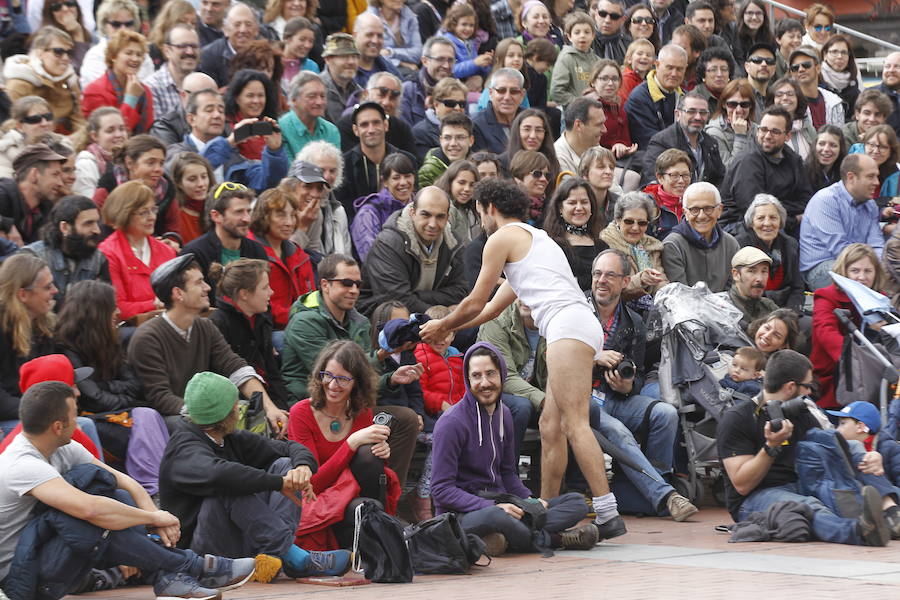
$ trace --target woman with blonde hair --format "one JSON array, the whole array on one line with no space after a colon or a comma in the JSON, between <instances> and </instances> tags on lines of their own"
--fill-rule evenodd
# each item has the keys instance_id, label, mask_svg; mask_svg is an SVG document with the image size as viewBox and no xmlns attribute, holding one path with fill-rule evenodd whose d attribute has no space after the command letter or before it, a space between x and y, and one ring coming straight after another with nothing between
<instances>
[{"instance_id":1,"label":"woman with blonde hair","mask_svg":"<svg viewBox=\"0 0 900 600\"><path fill-rule=\"evenodd\" d=\"M319 5L319 0L268 0L263 15L263 23L275 30L280 40L287 41L284 35L285 25L294 17L304 17L316 24ZM347 24L352 28L355 18L351 21L348 14Z\"/></svg>"},{"instance_id":2,"label":"woman with blonde hair","mask_svg":"<svg viewBox=\"0 0 900 600\"><path fill-rule=\"evenodd\" d=\"M52 1L48 0L43 2L41 27L50 26L56 27L66 32L72 37L74 44L72 59L72 66L77 72L86 53L96 40L94 36L86 26L80 3L76 0L58 0Z\"/></svg>"},{"instance_id":3,"label":"woman with blonde hair","mask_svg":"<svg viewBox=\"0 0 900 600\"><path fill-rule=\"evenodd\" d=\"M37 138L53 130L53 114L47 101L38 96L24 96L14 102L11 109L11 118L3 124L2 129L3 133L0 137L0 177L13 178L14 174L12 167L13 161L26 145L34 143Z\"/></svg>"},{"instance_id":4,"label":"woman with blonde hair","mask_svg":"<svg viewBox=\"0 0 900 600\"><path fill-rule=\"evenodd\" d=\"M135 32L140 32L142 23L141 10L137 3L133 0L104 0L97 9L97 32L100 37L99 41L90 48L85 56L80 69L80 84L83 89L104 74L108 67L106 63L106 48L109 41L120 28ZM138 75L141 81L145 80L152 75L155 69L149 54L145 54L143 62L138 71Z\"/></svg>"}]
</instances>

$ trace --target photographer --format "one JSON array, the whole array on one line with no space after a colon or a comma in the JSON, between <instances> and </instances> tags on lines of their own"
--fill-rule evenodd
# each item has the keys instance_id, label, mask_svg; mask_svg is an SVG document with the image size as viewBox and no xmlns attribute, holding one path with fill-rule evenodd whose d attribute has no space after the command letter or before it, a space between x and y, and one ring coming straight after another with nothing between
<instances>
[{"instance_id":1,"label":"photographer","mask_svg":"<svg viewBox=\"0 0 900 600\"><path fill-rule=\"evenodd\" d=\"M673 451L678 423L676 410L673 406L639 394L644 382L644 365L646 330L640 315L626 306L621 300L622 291L628 287L632 272L629 257L619 250L610 249L602 252L594 259L589 301L604 330L605 336L603 353L596 362L593 398L591 405L591 423L614 443L626 448L634 443L634 437L642 429L646 429L646 438L643 443L644 453L659 474L672 473ZM659 514L669 513L676 521L684 521L698 509L661 478L652 479L643 474L626 469L625 471L631 482ZM622 432L603 426L597 427L597 423L608 424L612 419L603 419L602 414L613 417L628 429Z\"/></svg>"},{"instance_id":2,"label":"photographer","mask_svg":"<svg viewBox=\"0 0 900 600\"><path fill-rule=\"evenodd\" d=\"M767 363L763 393L752 400L741 401L725 412L720 420L716 435L719 455L726 473L726 506L736 522L746 520L751 513L766 511L778 501L796 501L809 505L814 513L811 525L813 536L822 541L859 545L885 546L896 528L889 530L885 517L885 510L894 505L894 501L871 486L862 487L862 514L856 519L840 517L831 510L817 497L805 494L800 484L803 474L798 472L797 445L825 422L825 418L806 397L815 390L811 363L806 357L792 350L782 350L773 354ZM872 453L850 463L856 464L855 473L875 475L882 471L880 454Z\"/></svg>"}]
</instances>

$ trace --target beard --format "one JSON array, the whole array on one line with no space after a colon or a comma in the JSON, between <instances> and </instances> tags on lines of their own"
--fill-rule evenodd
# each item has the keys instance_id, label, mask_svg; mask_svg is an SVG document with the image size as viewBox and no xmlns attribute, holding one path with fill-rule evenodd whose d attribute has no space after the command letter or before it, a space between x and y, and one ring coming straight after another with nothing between
<instances>
[{"instance_id":1,"label":"beard","mask_svg":"<svg viewBox=\"0 0 900 600\"><path fill-rule=\"evenodd\" d=\"M88 258L96 251L100 240L100 236L94 234L86 236L81 234L71 234L71 235L63 237L61 250L65 256L80 260Z\"/></svg>"}]
</instances>

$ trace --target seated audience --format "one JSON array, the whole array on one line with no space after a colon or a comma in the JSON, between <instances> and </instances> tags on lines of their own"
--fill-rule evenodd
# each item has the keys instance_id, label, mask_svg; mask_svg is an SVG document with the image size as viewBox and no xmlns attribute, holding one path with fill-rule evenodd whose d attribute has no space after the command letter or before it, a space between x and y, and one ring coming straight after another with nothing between
<instances>
[{"instance_id":1,"label":"seated audience","mask_svg":"<svg viewBox=\"0 0 900 600\"><path fill-rule=\"evenodd\" d=\"M555 188L555 184L560 172L560 168L554 145L554 133L550 122L543 110L527 108L519 112L510 127L509 137L505 152L498 156L504 166L508 167L513 157L520 151L534 151L543 154L550 163L550 168L552 172L550 192Z\"/></svg>"},{"instance_id":2,"label":"seated audience","mask_svg":"<svg viewBox=\"0 0 900 600\"><path fill-rule=\"evenodd\" d=\"M726 86L734 77L736 70L736 65L729 49L722 46L711 46L701 54L697 64L697 77L698 85L692 90L703 96L707 100L709 112L713 113L717 107L722 94Z\"/></svg>"},{"instance_id":3,"label":"seated audience","mask_svg":"<svg viewBox=\"0 0 900 600\"><path fill-rule=\"evenodd\" d=\"M861 80L850 39L842 34L835 34L821 48L822 63L820 75L822 83L827 85L831 91L840 97L844 111L845 120L850 120L854 113L854 107L860 94Z\"/></svg>"},{"instance_id":4,"label":"seated audience","mask_svg":"<svg viewBox=\"0 0 900 600\"><path fill-rule=\"evenodd\" d=\"M442 189L451 200L449 224L452 235L458 244L466 245L483 232L479 215L472 200L475 186L479 179L478 171L474 164L467 160L458 160L453 163L435 183L435 187Z\"/></svg>"},{"instance_id":5,"label":"seated audience","mask_svg":"<svg viewBox=\"0 0 900 600\"><path fill-rule=\"evenodd\" d=\"M653 53L663 44L660 43L659 22L653 10L649 5L639 4L630 7L626 10L623 23L623 27L629 37L633 40L632 44L639 40L644 40L651 44ZM626 49L625 64L629 64L627 51Z\"/></svg>"},{"instance_id":6,"label":"seated audience","mask_svg":"<svg viewBox=\"0 0 900 600\"><path fill-rule=\"evenodd\" d=\"M677 100L682 94L681 89L688 63L687 53L679 46L669 43L661 49L654 69L648 73L646 79L631 92L625 104L625 110L628 115L630 131L633 139L640 149L647 149L653 135L673 124Z\"/></svg>"},{"instance_id":7,"label":"seated audience","mask_svg":"<svg viewBox=\"0 0 900 600\"><path fill-rule=\"evenodd\" d=\"M798 83L808 105L810 117L815 130L827 123L838 125L843 125L845 116L844 107L840 97L835 93L820 86L821 62L819 51L807 46L800 45L788 58L788 63L790 67L790 77Z\"/></svg>"},{"instance_id":8,"label":"seated audience","mask_svg":"<svg viewBox=\"0 0 900 600\"><path fill-rule=\"evenodd\" d=\"M325 83L317 73L302 70L292 81L288 95L291 108L277 120L281 129L288 161L293 161L296 156L308 143L319 140L328 142L340 149L340 134L336 125L325 118L326 98Z\"/></svg>"},{"instance_id":9,"label":"seated audience","mask_svg":"<svg viewBox=\"0 0 900 600\"><path fill-rule=\"evenodd\" d=\"M358 142L358 137L353 131L353 114L356 104L371 101L376 102L381 105L385 112L389 121L389 126L385 136L387 143L411 154L419 161L411 126L402 115L400 97L402 93L402 82L398 76L388 72L378 72L369 77L365 89L359 95L354 105L345 109L340 118L336 123L340 133L341 146L344 151L350 151Z\"/></svg>"},{"instance_id":10,"label":"seated audience","mask_svg":"<svg viewBox=\"0 0 900 600\"><path fill-rule=\"evenodd\" d=\"M281 64L282 78L279 84L282 91L286 97L289 92L291 83L301 71L308 71L316 74L320 73L320 67L311 57L314 51L321 52L321 42L316 41L319 33L318 25L304 15L292 18L285 24L281 38L284 44L281 55L276 58ZM318 2L307 3L309 8ZM318 42L319 48L315 48Z\"/></svg>"},{"instance_id":11,"label":"seated audience","mask_svg":"<svg viewBox=\"0 0 900 600\"><path fill-rule=\"evenodd\" d=\"M453 162L466 159L469 155L475 142L472 120L464 114L451 112L442 117L439 128L438 146L434 147L427 151L418 172L418 184L420 188L432 185L439 179Z\"/></svg>"},{"instance_id":12,"label":"seated audience","mask_svg":"<svg viewBox=\"0 0 900 600\"><path fill-rule=\"evenodd\" d=\"M347 215L342 205L335 197L333 191L343 181L343 165L341 151L329 142L315 141L309 144L299 153L288 175L298 179L309 200L319 203L321 218L317 218L306 233L298 229L291 239L305 249L314 251L324 255L335 253L352 254L352 245ZM327 186L317 181L320 177L324 179Z\"/></svg>"},{"instance_id":13,"label":"seated audience","mask_svg":"<svg viewBox=\"0 0 900 600\"><path fill-rule=\"evenodd\" d=\"M478 150L490 151L498 154L503 152L506 148L509 136L508 130L519 111L522 99L526 92L524 77L520 71L512 68L502 68L492 74L489 81L490 91L490 101L487 107L476 115L473 119L475 143L474 147Z\"/></svg>"},{"instance_id":14,"label":"seated audience","mask_svg":"<svg viewBox=\"0 0 900 600\"><path fill-rule=\"evenodd\" d=\"M606 132L605 122L606 118L601 102L588 97L581 97L572 101L564 114L565 130L554 144L555 154L562 172L576 173L583 155L590 149L598 145Z\"/></svg>"},{"instance_id":15,"label":"seated audience","mask_svg":"<svg viewBox=\"0 0 900 600\"><path fill-rule=\"evenodd\" d=\"M731 260L731 287L722 295L744 314L739 324L744 331L754 321L761 318L777 309L778 305L764 295L768 282L773 261L770 256L758 248L751 246L745 246L736 252Z\"/></svg>"},{"instance_id":16,"label":"seated audience","mask_svg":"<svg viewBox=\"0 0 900 600\"><path fill-rule=\"evenodd\" d=\"M229 81L229 66L237 54L247 49L250 44L259 37L260 25L258 17L251 7L241 2L236 2L225 6L225 13L222 28L224 36L210 43L203 41L201 35L201 43L205 44L201 50L201 57L199 70L210 75L215 80L217 88L225 87Z\"/></svg>"},{"instance_id":17,"label":"seated audience","mask_svg":"<svg viewBox=\"0 0 900 600\"><path fill-rule=\"evenodd\" d=\"M810 4L804 11L805 15L803 23L806 30L801 42L808 45L821 52L825 44L835 33L835 16L833 11L828 7L818 3Z\"/></svg>"},{"instance_id":18,"label":"seated audience","mask_svg":"<svg viewBox=\"0 0 900 600\"><path fill-rule=\"evenodd\" d=\"M10 120L4 123L2 127L3 134L0 138L0 178L14 178L12 163L25 146L33 143L44 134L51 132L54 127L53 113L47 101L43 97L31 95L21 97L14 102L10 110Z\"/></svg>"},{"instance_id":19,"label":"seated audience","mask_svg":"<svg viewBox=\"0 0 900 600\"><path fill-rule=\"evenodd\" d=\"M495 49L493 55L493 64L488 78L496 71L505 67L519 70L525 79L525 86L528 91L531 83L525 58L526 46L522 40L513 37L509 37L501 40ZM490 87L485 85L479 97L476 107L476 112L486 108L490 99ZM522 97L521 105L522 109L531 107L528 93ZM546 94L547 77L541 77L540 83L544 86Z\"/></svg>"},{"instance_id":20,"label":"seated audience","mask_svg":"<svg viewBox=\"0 0 900 600\"><path fill-rule=\"evenodd\" d=\"M187 121L186 112L188 101L191 95L199 91L216 88L215 82L209 75L199 72L194 72L185 76L179 91L180 101L176 108L163 115L159 115L151 126L150 134L162 141L167 145L172 145L180 143L184 140L184 136L189 133L191 128Z\"/></svg>"},{"instance_id":21,"label":"seated audience","mask_svg":"<svg viewBox=\"0 0 900 600\"><path fill-rule=\"evenodd\" d=\"M864 153L874 159L878 167L880 191L873 194L873 198L883 197L892 198L898 194L898 176L894 176L898 171L898 160L900 160L900 144L896 135L891 127L887 124L874 126L861 135L861 141L850 148L847 154Z\"/></svg>"},{"instance_id":22,"label":"seated audience","mask_svg":"<svg viewBox=\"0 0 900 600\"><path fill-rule=\"evenodd\" d=\"M706 128L706 133L717 142L720 157L723 164L726 168L734 158L747 150L756 135L756 105L753 94L753 89L746 79L736 79L727 83L721 93L712 118Z\"/></svg>"},{"instance_id":23,"label":"seated audience","mask_svg":"<svg viewBox=\"0 0 900 600\"><path fill-rule=\"evenodd\" d=\"M685 191L691 183L693 178L692 165L688 153L682 150L672 148L661 153L656 160L654 169L658 183L654 183L645 187L643 191L654 199L658 211L658 215L654 229L654 236L661 240L665 239L672 230L679 224L683 222L683 198Z\"/></svg>"},{"instance_id":24,"label":"seated audience","mask_svg":"<svg viewBox=\"0 0 900 600\"><path fill-rule=\"evenodd\" d=\"M761 393L764 373L767 360L766 355L753 347L747 346L736 349L728 374L719 381L720 386L752 397Z\"/></svg>"},{"instance_id":25,"label":"seated audience","mask_svg":"<svg viewBox=\"0 0 900 600\"><path fill-rule=\"evenodd\" d=\"M551 186L551 175L549 159L544 155L534 151L520 151L512 159L509 166L509 174L518 185L524 190L530 201L529 207L526 216L526 222L534 226L540 225L543 221L547 194Z\"/></svg>"},{"instance_id":26,"label":"seated audience","mask_svg":"<svg viewBox=\"0 0 900 600\"><path fill-rule=\"evenodd\" d=\"M90 48L85 55L79 70L80 86L83 90L91 83L104 75L108 68L105 57L107 45L112 37L121 29L125 29L135 32L140 32L142 27L141 8L132 0L103 0L97 8L97 17L99 41ZM153 61L148 53L144 57L143 61L138 71L138 76L142 82L152 75L154 71Z\"/></svg>"},{"instance_id":27,"label":"seated audience","mask_svg":"<svg viewBox=\"0 0 900 600\"><path fill-rule=\"evenodd\" d=\"M407 205L411 200L415 192L415 173L413 161L406 154L394 153L386 157L381 167L381 175L384 186L380 192L357 199L354 203L356 211L350 230L354 247L363 263L375 239L390 216Z\"/></svg>"},{"instance_id":28,"label":"seated audience","mask_svg":"<svg viewBox=\"0 0 900 600\"><path fill-rule=\"evenodd\" d=\"M811 152L805 163L807 174L813 193L831 185L840 180L840 165L847 154L848 144L839 127L832 125L825 125L818 132Z\"/></svg>"},{"instance_id":29,"label":"seated audience","mask_svg":"<svg viewBox=\"0 0 900 600\"><path fill-rule=\"evenodd\" d=\"M101 177L112 171L115 155L128 139L128 130L120 111L114 107L101 107L94 110L89 117L85 129L75 148L76 152L75 167L76 180L73 186L73 193L93 198Z\"/></svg>"},{"instance_id":30,"label":"seated audience","mask_svg":"<svg viewBox=\"0 0 900 600\"><path fill-rule=\"evenodd\" d=\"M816 129L813 124L809 108L808 100L804 95L797 81L787 76L772 83L768 88L765 99L766 108L773 106L782 106L792 117L791 136L786 140L786 144L804 160L809 156L815 137Z\"/></svg>"},{"instance_id":31,"label":"seated audience","mask_svg":"<svg viewBox=\"0 0 900 600\"><path fill-rule=\"evenodd\" d=\"M385 27L376 15L367 12L361 14L353 19L348 19L348 25L352 24L352 32L356 46L360 53L357 70L354 80L360 87L367 88L371 77L378 73L386 73L396 78L398 107L402 83L400 77L400 72L382 52L384 45Z\"/></svg>"},{"instance_id":32,"label":"seated audience","mask_svg":"<svg viewBox=\"0 0 900 600\"><path fill-rule=\"evenodd\" d=\"M767 5L760 0L744 0L737 11L734 37L731 41L733 54L738 65L744 62L753 54L752 49L759 44L765 44L773 49L772 59L774 59L774 36Z\"/></svg>"},{"instance_id":33,"label":"seated audience","mask_svg":"<svg viewBox=\"0 0 900 600\"><path fill-rule=\"evenodd\" d=\"M753 341L754 347L768 356L779 350L786 349L797 349L802 341L797 313L792 309L786 308L779 308L768 315L751 323L747 330L748 337Z\"/></svg>"},{"instance_id":34,"label":"seated audience","mask_svg":"<svg viewBox=\"0 0 900 600\"><path fill-rule=\"evenodd\" d=\"M29 244L39 239L41 227L47 222L52 206L64 195L60 192L63 185L62 165L66 158L43 143L27 145L13 161L14 179L0 179L0 216L9 220L9 237L19 245Z\"/></svg>"},{"instance_id":35,"label":"seated audience","mask_svg":"<svg viewBox=\"0 0 900 600\"><path fill-rule=\"evenodd\" d=\"M600 59L593 68L591 83L591 92L585 92L586 96L595 98L601 102L606 119L604 124L607 131L600 140L600 145L611 150L617 161L616 179L621 179L622 169L631 166L634 160L637 164L624 174L628 181L623 180L623 187L631 191L638 182L639 157L637 144L633 143L626 114L619 93L622 81L621 68L614 62L608 59Z\"/></svg>"},{"instance_id":36,"label":"seated audience","mask_svg":"<svg viewBox=\"0 0 900 600\"><path fill-rule=\"evenodd\" d=\"M565 107L575 98L581 96L585 90L590 87L590 82L584 79L584 73L590 73L600 58L591 46L594 44L596 32L591 18L587 13L577 10L566 15L564 28L566 37L569 43L563 46L558 59L553 67L550 91L550 96L560 105Z\"/></svg>"},{"instance_id":37,"label":"seated audience","mask_svg":"<svg viewBox=\"0 0 900 600\"><path fill-rule=\"evenodd\" d=\"M432 95L434 88L439 81L452 76L452 72L455 61L455 47L449 39L440 35L434 35L425 41L422 50L421 68L403 83L402 106L402 114L408 123L417 123L424 118L426 109L426 98ZM386 33L390 28L386 26Z\"/></svg>"},{"instance_id":38,"label":"seated audience","mask_svg":"<svg viewBox=\"0 0 900 600\"><path fill-rule=\"evenodd\" d=\"M430 96L430 106L426 109L424 117L419 119L413 123L412 130L416 151L416 158L423 167L426 162L426 156L430 149L441 147L440 128L442 122L449 114L456 113L465 114L467 105L467 90L461 82L451 77L447 77L439 81L434 87ZM474 143L474 138L470 144Z\"/></svg>"},{"instance_id":39,"label":"seated audience","mask_svg":"<svg viewBox=\"0 0 900 600\"><path fill-rule=\"evenodd\" d=\"M265 73L249 69L241 69L233 75L224 94L226 128L234 130L251 119L251 123L261 119L274 124L280 113L279 96L273 83ZM264 136L252 136L237 143L237 150L242 157L252 160L261 160L267 141Z\"/></svg>"},{"instance_id":40,"label":"seated audience","mask_svg":"<svg viewBox=\"0 0 900 600\"><path fill-rule=\"evenodd\" d=\"M419 20L409 6L395 2L386 3L382 0L373 0L367 10L380 18L384 26L385 35L384 42L384 53L395 67L407 73L416 73L419 65L424 63L424 59L430 58L430 48L426 45L423 49Z\"/></svg>"},{"instance_id":41,"label":"seated audience","mask_svg":"<svg viewBox=\"0 0 900 600\"><path fill-rule=\"evenodd\" d=\"M451 6L445 14L441 29L438 33L453 42L456 60L453 69L453 76L464 82L471 92L479 92L483 87L484 82L489 73L493 60L491 52L479 52L481 43L476 34L479 25L477 15L471 5L464 4Z\"/></svg>"},{"instance_id":42,"label":"seated audience","mask_svg":"<svg viewBox=\"0 0 900 600\"><path fill-rule=\"evenodd\" d=\"M97 40L91 31L96 25L92 14L87 21L80 2L39 2L28 6L29 13L35 8L34 4L42 4L43 8L39 9L41 14L41 27L52 26L64 31L70 35L74 43L71 59L72 65L76 72L79 71L82 61L86 53ZM91 29L86 26L89 21Z\"/></svg>"},{"instance_id":43,"label":"seated audience","mask_svg":"<svg viewBox=\"0 0 900 600\"><path fill-rule=\"evenodd\" d=\"M585 151L578 162L576 175L587 180L597 200L598 212L602 214L604 223L612 222L613 212L620 195L612 191L616 173L620 171L616 165L615 154L610 150L602 146L594 146Z\"/></svg>"},{"instance_id":44,"label":"seated audience","mask_svg":"<svg viewBox=\"0 0 900 600\"><path fill-rule=\"evenodd\" d=\"M887 117L893 113L893 106L890 99L882 92L874 88L866 88L860 93L855 102L853 120L848 119L841 129L848 145L858 144L860 135L875 125L885 124Z\"/></svg>"},{"instance_id":45,"label":"seated audience","mask_svg":"<svg viewBox=\"0 0 900 600\"><path fill-rule=\"evenodd\" d=\"M653 69L656 58L656 46L645 38L635 37L633 41L628 45L622 70L622 84L618 92L622 105L626 102L631 92L646 79L647 74ZM642 19L641 27L646 27L643 21L647 19L652 20L651 29L655 24L655 19L651 16L639 16L634 18ZM644 10L651 12L646 6L637 5L637 11Z\"/></svg>"},{"instance_id":46,"label":"seated audience","mask_svg":"<svg viewBox=\"0 0 900 600\"><path fill-rule=\"evenodd\" d=\"M215 175L211 166L207 160L195 152L184 152L179 155L172 164L171 168L172 174L171 179L176 190L174 201L178 207L179 225L179 232L183 243L187 244L201 236L206 228L205 217L205 205L210 191L215 185Z\"/></svg>"}]
</instances>

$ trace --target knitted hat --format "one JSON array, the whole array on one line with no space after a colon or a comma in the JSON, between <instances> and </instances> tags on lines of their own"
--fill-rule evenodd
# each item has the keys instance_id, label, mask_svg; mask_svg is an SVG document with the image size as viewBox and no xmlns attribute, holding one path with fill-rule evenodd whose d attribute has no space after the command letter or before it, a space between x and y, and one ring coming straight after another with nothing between
<instances>
[{"instance_id":1,"label":"knitted hat","mask_svg":"<svg viewBox=\"0 0 900 600\"><path fill-rule=\"evenodd\" d=\"M198 425L209 425L217 423L226 418L233 409L234 405L238 398L238 388L227 378L212 372L201 372L194 375L187 384L184 395L184 401L187 412L192 421Z\"/></svg>"},{"instance_id":2,"label":"knitted hat","mask_svg":"<svg viewBox=\"0 0 900 600\"><path fill-rule=\"evenodd\" d=\"M70 360L63 354L52 354L39 357L25 363L21 366L19 384L22 394L35 384L46 381L59 381L71 386L85 380L93 374L94 369L90 367L80 367L74 370Z\"/></svg>"}]
</instances>

